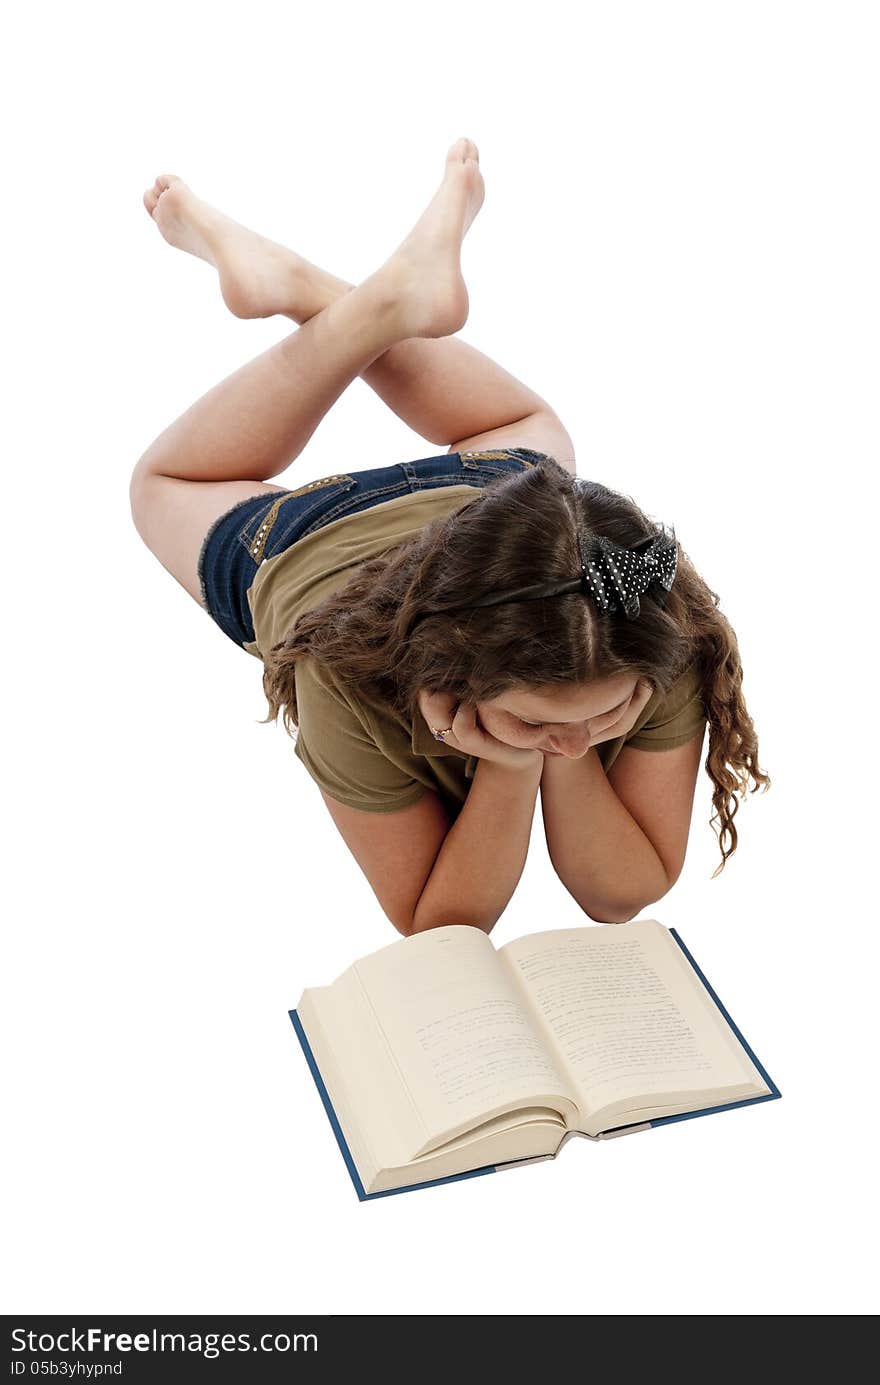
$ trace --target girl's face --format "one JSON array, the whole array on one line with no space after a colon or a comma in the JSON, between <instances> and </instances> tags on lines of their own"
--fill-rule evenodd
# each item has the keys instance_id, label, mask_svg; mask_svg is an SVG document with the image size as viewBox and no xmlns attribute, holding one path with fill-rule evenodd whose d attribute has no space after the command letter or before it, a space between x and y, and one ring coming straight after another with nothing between
<instances>
[{"instance_id":1,"label":"girl's face","mask_svg":"<svg viewBox=\"0 0 880 1385\"><path fill-rule=\"evenodd\" d=\"M514 747L534 749L578 759L590 748L591 739L624 716L636 690L639 680L631 675L617 675L587 684L551 685L544 687L515 687L489 701L481 701L476 704L479 722L487 732L499 740Z\"/></svg>"}]
</instances>

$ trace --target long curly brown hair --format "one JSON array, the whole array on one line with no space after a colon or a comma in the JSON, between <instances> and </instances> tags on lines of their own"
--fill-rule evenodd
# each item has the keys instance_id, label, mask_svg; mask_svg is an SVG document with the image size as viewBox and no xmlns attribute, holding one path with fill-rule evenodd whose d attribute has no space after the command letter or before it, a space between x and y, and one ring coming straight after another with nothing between
<instances>
[{"instance_id":1,"label":"long curly brown hair","mask_svg":"<svg viewBox=\"0 0 880 1385\"><path fill-rule=\"evenodd\" d=\"M388 553L359 565L348 582L315 608L303 614L265 660L263 686L270 710L265 722L276 721L281 711L288 735L298 723L295 681L296 658L309 654L350 686L368 688L410 719L418 715L418 690L444 691L463 701L491 700L513 687L587 682L623 674L645 678L665 693L685 666L702 657L704 701L709 723L709 747L704 766L713 784L713 825L717 822L722 861L711 878L719 874L737 846L737 795L772 783L758 765L758 740L742 694L742 667L735 633L719 608L719 599L696 571L679 543L675 583L661 606L648 589L640 598L640 617L629 621L621 611L604 615L578 592L450 613L491 592L542 581L563 581L580 568L576 526L630 548L657 528L630 497L575 476L544 454L531 469L492 481L460 511L433 521Z\"/></svg>"}]
</instances>

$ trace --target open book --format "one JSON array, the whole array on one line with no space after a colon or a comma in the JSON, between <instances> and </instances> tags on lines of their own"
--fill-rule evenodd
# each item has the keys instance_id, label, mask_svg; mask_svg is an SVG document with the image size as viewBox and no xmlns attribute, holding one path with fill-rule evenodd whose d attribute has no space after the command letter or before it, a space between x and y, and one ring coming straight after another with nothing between
<instances>
[{"instance_id":1,"label":"open book","mask_svg":"<svg viewBox=\"0 0 880 1385\"><path fill-rule=\"evenodd\" d=\"M572 1134L599 1140L716 1110L780 1096L675 932L650 918L624 924L543 931L513 941L496 950L486 933L465 925L443 926L396 942L354 963L333 985L305 990L291 1017L360 1199L555 1156Z\"/></svg>"}]
</instances>

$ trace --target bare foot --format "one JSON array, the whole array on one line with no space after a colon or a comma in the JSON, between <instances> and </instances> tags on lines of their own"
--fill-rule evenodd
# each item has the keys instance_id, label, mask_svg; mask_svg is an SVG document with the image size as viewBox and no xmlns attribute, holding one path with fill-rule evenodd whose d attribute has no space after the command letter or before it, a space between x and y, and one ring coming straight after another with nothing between
<instances>
[{"instance_id":1,"label":"bare foot","mask_svg":"<svg viewBox=\"0 0 880 1385\"><path fill-rule=\"evenodd\" d=\"M230 311L240 318L256 318L282 314L298 318L298 308L315 296L309 289L309 275L314 267L290 250L244 227L196 196L182 179L172 174L161 174L143 196L143 203L165 239L172 245L198 257L215 266L219 274L221 293Z\"/></svg>"},{"instance_id":2,"label":"bare foot","mask_svg":"<svg viewBox=\"0 0 880 1385\"><path fill-rule=\"evenodd\" d=\"M468 292L461 272L460 255L462 241L482 205L485 193L476 144L463 137L452 145L447 156L445 175L438 190L414 228L390 258L372 277L389 285L400 305L403 334L407 336L438 337L454 334L466 323L469 307Z\"/></svg>"}]
</instances>

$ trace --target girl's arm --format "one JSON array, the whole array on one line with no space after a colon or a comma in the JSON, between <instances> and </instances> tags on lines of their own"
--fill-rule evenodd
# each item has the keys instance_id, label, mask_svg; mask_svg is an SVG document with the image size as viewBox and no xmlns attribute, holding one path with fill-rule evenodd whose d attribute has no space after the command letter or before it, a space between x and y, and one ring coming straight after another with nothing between
<instances>
[{"instance_id":1,"label":"girl's arm","mask_svg":"<svg viewBox=\"0 0 880 1385\"><path fill-rule=\"evenodd\" d=\"M521 877L528 849L543 760L543 755L517 768L480 758L465 802L445 838L416 905L410 930L414 933L449 924L466 924L490 931L506 907Z\"/></svg>"},{"instance_id":2,"label":"girl's arm","mask_svg":"<svg viewBox=\"0 0 880 1385\"><path fill-rule=\"evenodd\" d=\"M672 887L662 861L653 845L609 783L594 746L582 758L545 757L540 788L547 849L557 874L584 911L597 922L612 923L626 922L646 906L662 897Z\"/></svg>"}]
</instances>

